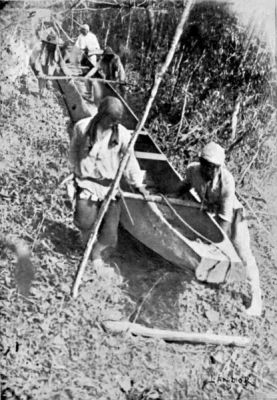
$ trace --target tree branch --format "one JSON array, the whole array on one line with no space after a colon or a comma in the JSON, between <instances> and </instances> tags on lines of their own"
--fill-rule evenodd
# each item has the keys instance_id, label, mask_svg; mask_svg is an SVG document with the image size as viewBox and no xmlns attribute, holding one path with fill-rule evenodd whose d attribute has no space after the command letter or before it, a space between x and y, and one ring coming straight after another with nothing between
<instances>
[{"instance_id":1,"label":"tree branch","mask_svg":"<svg viewBox=\"0 0 277 400\"><path fill-rule=\"evenodd\" d=\"M116 333L129 332L134 335L159 339L172 342L188 342L198 344L203 343L217 345L222 345L244 347L250 344L250 340L248 337L238 336L232 336L219 334L219 335L208 333L202 333L188 332L167 330L148 328L142 325L125 321L105 321L102 326L107 330Z\"/></svg>"}]
</instances>

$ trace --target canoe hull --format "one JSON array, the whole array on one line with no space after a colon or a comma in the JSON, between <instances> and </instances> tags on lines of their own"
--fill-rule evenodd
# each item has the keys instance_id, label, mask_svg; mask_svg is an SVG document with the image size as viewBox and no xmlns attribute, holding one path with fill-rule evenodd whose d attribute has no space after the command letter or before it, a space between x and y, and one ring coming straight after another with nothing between
<instances>
[{"instance_id":1,"label":"canoe hull","mask_svg":"<svg viewBox=\"0 0 277 400\"><path fill-rule=\"evenodd\" d=\"M201 211L195 208L193 217L205 219L207 236L217 236L217 243L209 244L190 235L184 236L181 230L167 216L168 212L164 212L165 206L158 206L153 202L146 202L141 199L135 199L125 198L125 200L134 224L132 224L125 207L122 205L121 223L128 232L138 240L170 262L183 269L194 271L195 275L198 280L212 283L220 283L241 280L243 275L243 270L241 262L228 238L226 236L210 217L206 214L204 218ZM179 206L179 212L182 211L183 207ZM184 211L191 213L191 208ZM196 218L194 226L197 225L198 220Z\"/></svg>"}]
</instances>

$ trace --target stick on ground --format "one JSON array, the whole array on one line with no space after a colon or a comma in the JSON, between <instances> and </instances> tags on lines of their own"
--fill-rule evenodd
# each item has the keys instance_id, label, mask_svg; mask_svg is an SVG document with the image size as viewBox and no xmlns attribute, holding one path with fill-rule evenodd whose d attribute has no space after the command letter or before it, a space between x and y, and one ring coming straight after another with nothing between
<instances>
[{"instance_id":1,"label":"stick on ground","mask_svg":"<svg viewBox=\"0 0 277 400\"><path fill-rule=\"evenodd\" d=\"M232 346L244 347L250 344L250 340L248 337L211 334L209 333L198 333L178 331L157 329L145 327L139 324L126 321L106 321L102 324L106 330L111 331L115 333L129 332L133 334L145 337L149 337L158 339L162 339L166 341L177 342L188 342L198 344L204 343L207 344L223 345Z\"/></svg>"}]
</instances>

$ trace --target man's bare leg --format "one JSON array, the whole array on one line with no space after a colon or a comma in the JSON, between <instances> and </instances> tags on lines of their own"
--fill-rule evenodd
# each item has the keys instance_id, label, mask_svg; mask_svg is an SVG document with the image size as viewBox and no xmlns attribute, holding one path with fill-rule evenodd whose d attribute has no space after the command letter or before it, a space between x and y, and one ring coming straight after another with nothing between
<instances>
[{"instance_id":1,"label":"man's bare leg","mask_svg":"<svg viewBox=\"0 0 277 400\"><path fill-rule=\"evenodd\" d=\"M252 299L251 306L245 312L250 316L260 316L262 312L262 298L260 284L259 272L257 264L254 256L251 250L250 243L250 236L249 231L246 220L242 219L241 221L237 221L234 237L231 239L238 254L246 268L247 277L249 281L251 286Z\"/></svg>"},{"instance_id":2,"label":"man's bare leg","mask_svg":"<svg viewBox=\"0 0 277 400\"><path fill-rule=\"evenodd\" d=\"M97 241L93 248L92 252L90 257L93 261L99 259L97 260L102 260L102 255L103 251L107 248L107 245L101 244L101 243ZM82 243L84 247L85 247L89 239L91 231L89 230L82 230L81 233Z\"/></svg>"}]
</instances>

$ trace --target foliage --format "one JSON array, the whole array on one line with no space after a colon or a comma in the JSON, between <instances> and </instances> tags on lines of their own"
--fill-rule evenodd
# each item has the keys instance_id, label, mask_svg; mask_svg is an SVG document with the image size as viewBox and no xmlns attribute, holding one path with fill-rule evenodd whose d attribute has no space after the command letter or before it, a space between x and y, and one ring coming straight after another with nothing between
<instances>
[{"instance_id":1,"label":"foliage","mask_svg":"<svg viewBox=\"0 0 277 400\"><path fill-rule=\"evenodd\" d=\"M245 158L244 165L250 161L260 145L260 138L267 129L267 125L274 112L272 106L276 96L276 86L272 77L271 58L263 42L239 24L235 15L231 14L227 4L209 1L194 4L180 44L170 68L162 84L148 121L149 127L161 148L167 155L180 172L188 162L196 157L202 145L210 140L216 140L229 150L231 160L233 152L235 158ZM177 2L163 1L154 4L154 8L149 7L117 8L90 8L88 13L84 7L77 8L74 17L75 21L88 23L96 33L102 46L110 45L119 53L126 67L128 81L137 86L128 88L127 97L133 109L140 115L148 98L154 77L167 53L181 9ZM63 26L69 33L72 38L78 35L78 26L67 13L63 21ZM238 107L237 122L233 133L232 124L236 107ZM269 137L273 131L268 131Z\"/></svg>"}]
</instances>

